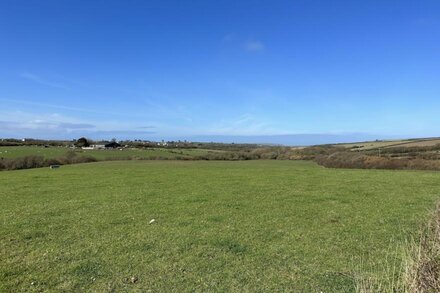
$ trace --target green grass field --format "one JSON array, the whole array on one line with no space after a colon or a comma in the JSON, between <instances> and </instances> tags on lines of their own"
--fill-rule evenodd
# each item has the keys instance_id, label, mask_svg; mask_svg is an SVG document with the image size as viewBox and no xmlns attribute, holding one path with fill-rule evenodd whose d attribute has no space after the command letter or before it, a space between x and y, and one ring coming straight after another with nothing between
<instances>
[{"instance_id":1,"label":"green grass field","mask_svg":"<svg viewBox=\"0 0 440 293\"><path fill-rule=\"evenodd\" d=\"M161 148L141 149L129 148L131 149L116 150L89 150L75 149L75 154L82 156L91 156L99 160L126 158L140 158L145 159L157 157L174 158L177 156L190 156L203 155L209 152L219 152L214 150L194 149L167 149ZM64 147L50 147L46 148L39 146L6 146L0 147L0 158L15 158L33 155L42 156L46 158L55 158L66 155L71 149Z\"/></svg>"},{"instance_id":2,"label":"green grass field","mask_svg":"<svg viewBox=\"0 0 440 293\"><path fill-rule=\"evenodd\" d=\"M387 256L402 243L407 236L415 232L440 195L440 172L325 169L309 162L293 161L239 161L235 162L179 161L119 161L69 165L53 171L48 168L0 172L0 292L81 291L107 292L136 291L142 292L237 291L352 292L355 285L354 278L359 272L368 274L370 269L381 280L390 276L379 273L387 261Z\"/></svg>"}]
</instances>

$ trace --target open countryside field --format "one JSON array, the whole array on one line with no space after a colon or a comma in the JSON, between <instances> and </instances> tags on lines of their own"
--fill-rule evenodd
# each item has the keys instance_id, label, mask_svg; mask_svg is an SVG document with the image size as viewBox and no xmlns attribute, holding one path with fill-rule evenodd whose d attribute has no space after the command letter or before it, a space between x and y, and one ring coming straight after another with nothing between
<instances>
[{"instance_id":1,"label":"open countryside field","mask_svg":"<svg viewBox=\"0 0 440 293\"><path fill-rule=\"evenodd\" d=\"M119 150L117 149L111 150L112 149L100 150L89 150L75 149L74 151L77 155L84 156L90 156L95 158L98 160L114 159L129 158L138 158L145 159L159 157L170 158L174 158L177 156L191 156L202 155L211 152L220 152L215 150L193 149L172 149L158 148L142 149L131 148ZM0 158L15 158L34 155L38 156L42 156L46 158L55 158L66 155L67 151L68 152L73 150L65 147L47 147L47 148L40 146L4 146L0 148Z\"/></svg>"},{"instance_id":2,"label":"open countryside field","mask_svg":"<svg viewBox=\"0 0 440 293\"><path fill-rule=\"evenodd\" d=\"M355 278L371 276L387 281L391 273L383 272L395 250L424 222L427 211L433 207L440 194L440 173L424 171L402 171L325 169L310 162L294 161L260 161L231 162L181 161L127 161L69 165L57 170L47 168L0 172L0 213L2 226L0 230L0 292L21 291L151 291L156 292L189 291L273 291L316 292L354 292Z\"/></svg>"},{"instance_id":3,"label":"open countryside field","mask_svg":"<svg viewBox=\"0 0 440 293\"><path fill-rule=\"evenodd\" d=\"M387 140L369 141L365 142L347 143L336 144L333 146L336 146L348 148L352 148L358 150L370 150L380 148L404 147L413 147L434 146L440 143L440 138L421 138L419 139L415 139L393 140Z\"/></svg>"},{"instance_id":4,"label":"open countryside field","mask_svg":"<svg viewBox=\"0 0 440 293\"><path fill-rule=\"evenodd\" d=\"M390 147L396 145L400 145L407 142L408 141L400 140L391 141L385 140L387 141L380 141L360 142L357 143L339 144L334 145L336 146L348 148L351 148L359 150L367 150L386 147Z\"/></svg>"},{"instance_id":5,"label":"open countryside field","mask_svg":"<svg viewBox=\"0 0 440 293\"><path fill-rule=\"evenodd\" d=\"M425 147L434 146L440 144L440 139L422 139L424 140L420 140L410 141L396 146L403 147Z\"/></svg>"}]
</instances>

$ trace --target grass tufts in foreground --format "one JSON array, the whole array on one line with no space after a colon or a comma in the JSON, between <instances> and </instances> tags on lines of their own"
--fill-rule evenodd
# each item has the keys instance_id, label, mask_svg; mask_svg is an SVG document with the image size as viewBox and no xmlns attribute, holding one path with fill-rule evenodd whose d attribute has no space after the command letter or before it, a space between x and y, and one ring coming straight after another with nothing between
<instances>
[{"instance_id":1,"label":"grass tufts in foreground","mask_svg":"<svg viewBox=\"0 0 440 293\"><path fill-rule=\"evenodd\" d=\"M430 220L422 232L420 239L418 242L413 241L410 245L407 252L407 261L405 267L404 282L406 285L408 292L414 293L417 292L440 292L440 205L439 203Z\"/></svg>"},{"instance_id":2,"label":"grass tufts in foreground","mask_svg":"<svg viewBox=\"0 0 440 293\"><path fill-rule=\"evenodd\" d=\"M371 275L376 277L367 276L369 269L363 268L359 270L359 276L356 280L356 291L360 293L385 292L424 293L431 293L440 292L440 203L438 203L435 210L429 214L427 222L423 224L419 236L410 237L405 243L390 249L390 253L386 254L385 268L379 268L375 273ZM402 255L403 262L396 262L400 255ZM386 278L377 278L380 274L380 270Z\"/></svg>"},{"instance_id":3,"label":"grass tufts in foreground","mask_svg":"<svg viewBox=\"0 0 440 293\"><path fill-rule=\"evenodd\" d=\"M79 291L98 292L145 291L160 292L183 291L228 291L353 292L356 288L356 264L362 262L372 269L371 278L378 281L390 279L388 275L373 269L386 265L389 248L404 243L408 233L416 232L427 209L434 205L440 193L440 173L425 171L404 171L325 169L311 162L258 160L230 162L194 161L117 161L63 166L55 171L48 168L0 172L0 292ZM397 254L395 262L399 264L403 258Z\"/></svg>"}]
</instances>

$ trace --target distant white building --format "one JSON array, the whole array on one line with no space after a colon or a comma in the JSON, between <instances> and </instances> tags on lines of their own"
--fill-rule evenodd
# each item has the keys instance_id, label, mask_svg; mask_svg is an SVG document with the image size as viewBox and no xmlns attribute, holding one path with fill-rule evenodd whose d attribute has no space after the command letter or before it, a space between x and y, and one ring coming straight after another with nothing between
<instances>
[{"instance_id":1,"label":"distant white building","mask_svg":"<svg viewBox=\"0 0 440 293\"><path fill-rule=\"evenodd\" d=\"M160 146L168 146L168 143L164 141L160 142L158 142L157 145Z\"/></svg>"},{"instance_id":2,"label":"distant white building","mask_svg":"<svg viewBox=\"0 0 440 293\"><path fill-rule=\"evenodd\" d=\"M93 150L106 149L105 145L103 144L98 144L94 145L90 145L89 147L82 147L82 149L87 150Z\"/></svg>"}]
</instances>

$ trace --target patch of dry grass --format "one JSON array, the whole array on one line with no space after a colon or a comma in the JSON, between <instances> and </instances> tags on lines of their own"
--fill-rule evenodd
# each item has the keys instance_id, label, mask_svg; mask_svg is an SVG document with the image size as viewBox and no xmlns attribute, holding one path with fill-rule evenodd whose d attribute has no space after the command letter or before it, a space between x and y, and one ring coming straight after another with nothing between
<instances>
[{"instance_id":1,"label":"patch of dry grass","mask_svg":"<svg viewBox=\"0 0 440 293\"><path fill-rule=\"evenodd\" d=\"M440 292L440 202L436 208L432 217L423 231L419 241L417 242L414 241L410 243L407 253L404 276L404 281L406 285L407 292Z\"/></svg>"},{"instance_id":2,"label":"patch of dry grass","mask_svg":"<svg viewBox=\"0 0 440 293\"><path fill-rule=\"evenodd\" d=\"M440 144L440 139L434 139L428 140L430 139L424 139L426 140L421 140L413 142L411 142L399 145L401 147L424 147L435 146L439 144Z\"/></svg>"},{"instance_id":3,"label":"patch of dry grass","mask_svg":"<svg viewBox=\"0 0 440 293\"><path fill-rule=\"evenodd\" d=\"M360 293L383 292L425 293L429 293L440 292L440 203L438 203L427 224L422 229L418 240L414 239L409 240L403 249L398 248L388 255L387 266L380 270L386 275L391 277L387 280L380 280L374 277L378 275L377 271L367 275L364 267L361 268L362 274L355 274L356 292ZM403 261L400 265L395 261L399 253L403 253Z\"/></svg>"}]
</instances>

